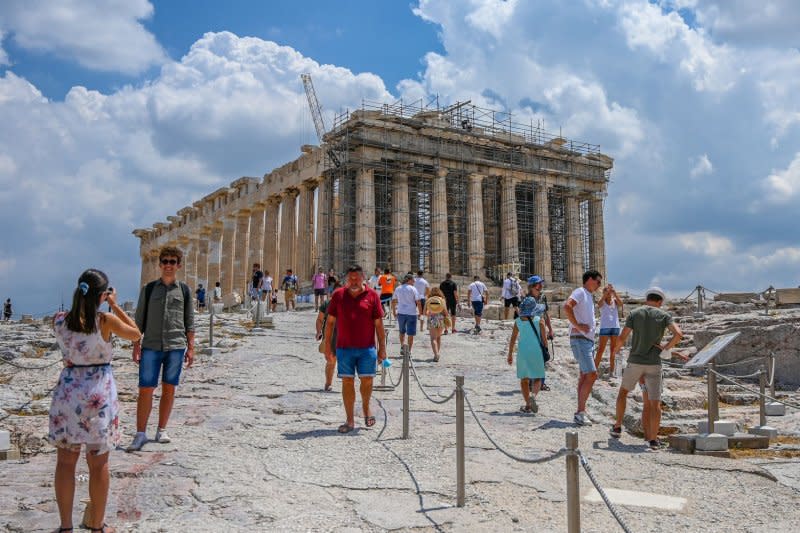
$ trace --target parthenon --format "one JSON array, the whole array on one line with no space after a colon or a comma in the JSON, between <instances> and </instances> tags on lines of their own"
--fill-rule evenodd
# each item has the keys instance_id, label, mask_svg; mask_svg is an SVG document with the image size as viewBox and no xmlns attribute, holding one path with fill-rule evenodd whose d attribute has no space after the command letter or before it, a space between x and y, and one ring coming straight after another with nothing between
<instances>
[{"instance_id":1,"label":"parthenon","mask_svg":"<svg viewBox=\"0 0 800 533\"><path fill-rule=\"evenodd\" d=\"M361 109L339 113L320 147L303 145L301 157L259 178L243 177L213 192L149 228L132 231L140 240L141 284L158 277L158 249L171 243L185 251L182 278L191 286L220 282L224 294L242 293L249 279L249 264L258 263L275 276L291 267L304 284L319 267L343 272L354 261L367 270L389 268L398 273L423 268L436 281L449 272L456 276L500 277L505 270L541 275L549 282L579 284L584 270L591 267L605 274L603 206L613 160L595 146L548 134L541 127L512 122L509 115L464 103L447 107L363 102Z\"/></svg>"}]
</instances>

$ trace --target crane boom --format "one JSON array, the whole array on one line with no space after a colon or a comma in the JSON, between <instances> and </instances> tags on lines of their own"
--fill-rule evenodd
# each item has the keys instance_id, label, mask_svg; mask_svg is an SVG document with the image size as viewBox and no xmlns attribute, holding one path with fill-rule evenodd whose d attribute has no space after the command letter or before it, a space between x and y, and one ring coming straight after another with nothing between
<instances>
[{"instance_id":1,"label":"crane boom","mask_svg":"<svg viewBox=\"0 0 800 533\"><path fill-rule=\"evenodd\" d=\"M323 137L326 131L321 109L310 74L303 73L301 76L315 128L320 145L322 146L323 142ZM328 148L327 154L336 167L340 166L339 160L334 151Z\"/></svg>"}]
</instances>

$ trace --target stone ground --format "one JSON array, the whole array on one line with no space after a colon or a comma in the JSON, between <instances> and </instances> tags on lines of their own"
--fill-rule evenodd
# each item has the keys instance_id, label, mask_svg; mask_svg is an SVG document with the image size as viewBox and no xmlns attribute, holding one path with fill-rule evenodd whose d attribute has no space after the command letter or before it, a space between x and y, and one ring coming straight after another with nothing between
<instances>
[{"instance_id":1,"label":"stone ground","mask_svg":"<svg viewBox=\"0 0 800 533\"><path fill-rule=\"evenodd\" d=\"M437 406L425 399L412 378L410 439L402 440L402 389L376 393L371 407L379 422L370 430L359 419L357 431L343 437L335 431L344 418L339 393L323 393L323 360L313 336L313 311L274 314L275 328L262 335L249 334L242 315L221 315L216 339L223 350L216 356L198 356L195 366L184 374L170 425L171 444L150 443L137 453L112 452L112 479L107 521L122 531L566 531L565 458L537 465L515 462L494 449L468 413L466 425L466 507L456 508L455 402ZM555 355L547 379L553 391L541 393L539 415L523 415L515 371L505 363L509 324L490 322L479 337L463 333L444 337L441 363L433 363L425 333L412 350L420 380L431 396L448 395L454 388L454 375L463 374L468 398L490 434L511 453L534 458L561 449L567 430L578 430L580 447L604 487L685 498L688 502L681 512L626 505L619 510L633 531L799 531L800 523L800 460L794 454L728 459L646 450L643 440L626 432L618 442L607 436L615 388L611 382L599 381L588 411L597 424L579 429L573 425L576 372L566 340L565 322L558 321ZM52 488L55 451L41 440L47 426L48 392L60 370L58 364L34 372L0 364L0 416L33 397L31 404L0 422L23 451L23 460L0 462L0 526L9 531L50 531L59 524ZM37 325L4 329L0 356L19 365L41 366L57 360L50 333ZM133 431L136 371L126 346L119 346L115 367L128 443ZM675 374L667 386L691 399L676 401L676 412L703 414L692 394L702 396L704 384L697 378ZM603 503L581 503L583 532L620 530ZM398 335L390 326L391 374L396 381L400 373ZM783 434L800 432L800 414L792 410L779 424ZM77 499L87 498L86 466L79 466ZM581 493L587 494L591 482L581 473ZM12 360L8 355L15 347L25 346ZM752 417L753 406L738 408ZM459 327L466 330L469 320L459 319ZM76 504L75 524L82 513Z\"/></svg>"}]
</instances>

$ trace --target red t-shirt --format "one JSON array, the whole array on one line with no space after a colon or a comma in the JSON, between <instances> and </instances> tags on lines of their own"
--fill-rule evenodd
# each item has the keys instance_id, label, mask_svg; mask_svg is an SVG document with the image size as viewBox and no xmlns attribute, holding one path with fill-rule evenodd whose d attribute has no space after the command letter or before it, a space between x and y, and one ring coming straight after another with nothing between
<instances>
[{"instance_id":1,"label":"red t-shirt","mask_svg":"<svg viewBox=\"0 0 800 533\"><path fill-rule=\"evenodd\" d=\"M327 310L328 315L336 318L337 337L336 348L369 348L375 346L375 329L374 320L383 317L383 311L378 294L374 290L367 288L357 296L353 297L346 288L342 287L333 291Z\"/></svg>"}]
</instances>

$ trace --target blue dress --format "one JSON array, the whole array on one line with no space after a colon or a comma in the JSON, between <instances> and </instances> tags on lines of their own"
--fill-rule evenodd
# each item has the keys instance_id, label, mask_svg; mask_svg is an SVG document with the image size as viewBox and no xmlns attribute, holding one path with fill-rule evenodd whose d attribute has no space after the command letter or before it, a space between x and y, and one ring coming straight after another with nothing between
<instances>
[{"instance_id":1,"label":"blue dress","mask_svg":"<svg viewBox=\"0 0 800 533\"><path fill-rule=\"evenodd\" d=\"M520 379L545 379L545 371L544 360L540 344L529 322L526 317L521 317L514 320L518 329L517 345L517 377ZM537 333L541 336L540 321L540 317L531 317L532 321Z\"/></svg>"}]
</instances>

